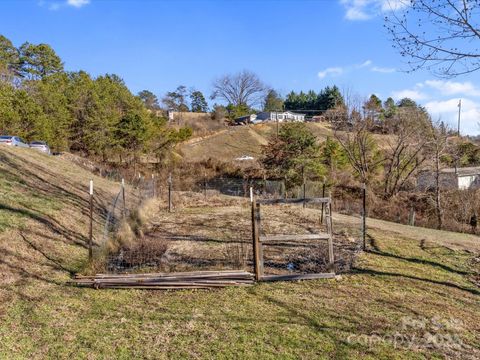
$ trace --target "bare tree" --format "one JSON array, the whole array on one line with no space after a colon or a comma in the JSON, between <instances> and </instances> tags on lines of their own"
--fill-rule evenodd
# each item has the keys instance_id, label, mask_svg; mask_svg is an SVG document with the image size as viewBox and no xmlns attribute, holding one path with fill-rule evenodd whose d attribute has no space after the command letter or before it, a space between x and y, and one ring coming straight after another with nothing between
<instances>
[{"instance_id":1,"label":"bare tree","mask_svg":"<svg viewBox=\"0 0 480 360\"><path fill-rule=\"evenodd\" d=\"M386 26L392 38L394 45L399 51L401 55L410 59L408 63L412 72L421 68L431 70L438 75L446 77L451 77L476 71L480 69L480 0L402 0L405 6L400 6L401 10L393 11L386 18Z\"/></svg>"},{"instance_id":2,"label":"bare tree","mask_svg":"<svg viewBox=\"0 0 480 360\"><path fill-rule=\"evenodd\" d=\"M227 74L215 80L212 85L213 89L211 99L221 99L235 106L251 106L259 104L265 98L268 88L259 78L256 74L246 70L240 72L235 74Z\"/></svg>"},{"instance_id":3,"label":"bare tree","mask_svg":"<svg viewBox=\"0 0 480 360\"><path fill-rule=\"evenodd\" d=\"M416 108L405 108L398 111L395 117L395 126L391 135L385 137L386 144L385 153L384 179L383 183L384 189L384 198L390 198L399 192L413 177L417 172L425 163L429 156L426 150L428 144L430 140L425 134L431 124L427 114L422 109Z\"/></svg>"},{"instance_id":4,"label":"bare tree","mask_svg":"<svg viewBox=\"0 0 480 360\"><path fill-rule=\"evenodd\" d=\"M442 123L432 124L431 128L427 135L430 140L429 143L429 148L432 159L431 167L434 175L434 197L433 201L437 220L437 228L442 230L443 224L443 216L444 212L441 199L441 184L442 162L442 157L448 153L448 131Z\"/></svg>"},{"instance_id":5,"label":"bare tree","mask_svg":"<svg viewBox=\"0 0 480 360\"><path fill-rule=\"evenodd\" d=\"M372 134L369 130L370 126L369 122L364 120L359 113L354 111L350 116L349 122L352 128L348 131L341 131L335 128L334 136L343 149L351 166L362 183L369 184L373 174L378 167L383 161Z\"/></svg>"}]
</instances>

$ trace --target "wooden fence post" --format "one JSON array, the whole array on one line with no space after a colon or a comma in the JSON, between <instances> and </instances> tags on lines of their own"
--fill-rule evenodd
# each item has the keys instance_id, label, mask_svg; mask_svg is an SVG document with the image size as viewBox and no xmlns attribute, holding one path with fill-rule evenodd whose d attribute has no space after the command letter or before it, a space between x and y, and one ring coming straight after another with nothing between
<instances>
[{"instance_id":1,"label":"wooden fence post","mask_svg":"<svg viewBox=\"0 0 480 360\"><path fill-rule=\"evenodd\" d=\"M172 175L170 172L168 180L168 211L171 212L172 210Z\"/></svg>"},{"instance_id":2,"label":"wooden fence post","mask_svg":"<svg viewBox=\"0 0 480 360\"><path fill-rule=\"evenodd\" d=\"M252 229L253 251L253 255L254 267L255 279L258 281L262 279L263 273L263 258L262 254L259 234L260 220L260 205L256 203L256 201L253 195L253 188L250 186L251 211L252 221Z\"/></svg>"},{"instance_id":3,"label":"wooden fence post","mask_svg":"<svg viewBox=\"0 0 480 360\"><path fill-rule=\"evenodd\" d=\"M321 224L323 224L324 220L324 205L325 205L322 201L321 208ZM325 183L323 183L322 186L322 198L326 197L325 196Z\"/></svg>"},{"instance_id":4,"label":"wooden fence post","mask_svg":"<svg viewBox=\"0 0 480 360\"><path fill-rule=\"evenodd\" d=\"M121 181L122 195L122 201L123 205L122 212L122 217L125 218L126 214L126 208L125 191L125 181L123 177Z\"/></svg>"},{"instance_id":5,"label":"wooden fence post","mask_svg":"<svg viewBox=\"0 0 480 360\"><path fill-rule=\"evenodd\" d=\"M89 187L89 215L90 219L89 228L89 236L88 251L89 261L91 262L93 258L93 180L90 180Z\"/></svg>"}]
</instances>

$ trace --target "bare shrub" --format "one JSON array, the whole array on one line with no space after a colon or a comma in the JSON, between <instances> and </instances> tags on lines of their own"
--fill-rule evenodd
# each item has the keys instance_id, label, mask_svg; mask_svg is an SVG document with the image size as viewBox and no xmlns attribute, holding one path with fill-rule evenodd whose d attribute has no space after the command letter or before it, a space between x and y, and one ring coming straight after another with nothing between
<instances>
[{"instance_id":1,"label":"bare shrub","mask_svg":"<svg viewBox=\"0 0 480 360\"><path fill-rule=\"evenodd\" d=\"M126 246L121 248L117 256L114 261L114 266L120 266L125 269L131 269L149 267L159 267L162 263L162 259L168 248L166 242L158 239L142 238Z\"/></svg>"}]
</instances>

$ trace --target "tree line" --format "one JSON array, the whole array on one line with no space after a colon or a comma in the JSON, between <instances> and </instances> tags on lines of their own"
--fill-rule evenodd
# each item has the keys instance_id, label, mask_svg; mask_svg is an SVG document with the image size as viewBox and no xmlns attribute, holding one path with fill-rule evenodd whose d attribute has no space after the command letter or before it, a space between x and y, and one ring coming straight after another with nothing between
<instances>
[{"instance_id":1,"label":"tree line","mask_svg":"<svg viewBox=\"0 0 480 360\"><path fill-rule=\"evenodd\" d=\"M435 217L436 227L440 229L445 225L445 195L442 186L442 170L448 167L475 166L480 165L480 146L460 137L441 122L432 121L426 110L410 99L404 99L396 103L391 98L383 102L373 94L368 100L355 106L345 108L338 116L343 118L341 122L333 123L333 134L324 141L319 141L309 128L308 124L295 122L283 124L280 128L278 135L274 135L263 149L261 163L267 177L285 179L288 186L298 186L306 179L316 179L334 186L365 185L370 193L386 206L401 193L409 192L413 197L416 190L416 177L423 171L427 171L433 176L425 195ZM379 137L374 133L381 125L384 136Z\"/></svg>"},{"instance_id":2,"label":"tree line","mask_svg":"<svg viewBox=\"0 0 480 360\"><path fill-rule=\"evenodd\" d=\"M94 78L84 71L65 72L62 60L48 44L32 44L27 42L16 48L9 39L0 34L0 129L1 133L20 136L28 141L37 140L44 140L57 152L66 150L79 152L87 156L94 156L104 160L114 157L124 160L137 160L142 153L150 153L161 159L172 145L190 136L191 130L183 128L176 130L167 127L165 118L157 116L143 94L133 95L120 77L113 74L107 74Z\"/></svg>"}]
</instances>

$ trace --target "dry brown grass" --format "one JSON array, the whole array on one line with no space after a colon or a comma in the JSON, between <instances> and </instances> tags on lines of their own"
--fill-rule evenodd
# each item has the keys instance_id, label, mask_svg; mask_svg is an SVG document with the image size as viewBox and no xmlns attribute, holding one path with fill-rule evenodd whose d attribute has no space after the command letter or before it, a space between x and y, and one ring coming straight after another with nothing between
<instances>
[{"instance_id":1,"label":"dry brown grass","mask_svg":"<svg viewBox=\"0 0 480 360\"><path fill-rule=\"evenodd\" d=\"M478 245L478 237L417 228L371 220L372 251L362 254L356 264L355 272L336 280L274 283L215 291L156 292L135 290L115 291L76 288L66 285L71 273L83 268L87 252L85 245L88 228L86 185L91 175L68 162L18 149L1 151L0 195L2 228L0 236L0 358L62 359L79 358L145 358L150 359L219 358L359 358L406 359L449 358L478 359L480 336L479 288L472 280L478 279L479 263L466 249ZM189 207L187 203L169 214L161 210L145 237L169 236L178 251L169 250L159 258L167 260L164 268L176 269L176 260L196 261L196 266L211 266L213 263L199 263L197 258L216 260L224 267L231 261L227 246L243 239L250 241L250 211L247 200L241 205L222 201L220 194L214 206ZM308 232L318 219L318 211L311 209L296 211L287 207L273 207L264 213L266 230L273 232ZM414 343L415 347L375 339L391 339L393 334L420 339L428 335L451 336L458 341L434 344ZM335 214L334 225L337 236L352 237L359 224L358 219ZM106 202L116 192L118 184L95 178L99 192L97 200ZM95 212L95 231L102 231L104 214ZM439 322L459 324L455 329L431 327ZM404 328L405 320L418 324L427 324L426 328ZM374 340L370 342L351 342L350 339ZM202 197L190 196L199 204Z\"/></svg>"},{"instance_id":2,"label":"dry brown grass","mask_svg":"<svg viewBox=\"0 0 480 360\"><path fill-rule=\"evenodd\" d=\"M250 203L248 199L215 194L209 194L206 199L202 194L190 192L174 192L174 210L171 214L166 211L166 202L157 208L150 224L145 231L145 237L167 243L167 250L161 265L161 271L178 271L214 269L241 269L252 270ZM327 270L327 241L312 242L311 243L293 244L282 244L265 247L266 271L270 273L311 272L323 272ZM300 234L317 233L326 230L320 223L320 213L318 209L304 209L300 206L265 206L262 210L262 224L265 234ZM337 254L337 270L342 271L348 270L352 263L356 244L351 229L337 227L335 231L335 250Z\"/></svg>"}]
</instances>

